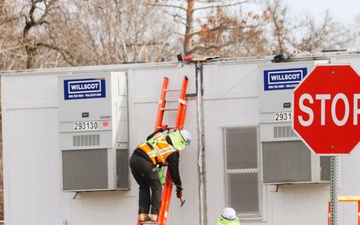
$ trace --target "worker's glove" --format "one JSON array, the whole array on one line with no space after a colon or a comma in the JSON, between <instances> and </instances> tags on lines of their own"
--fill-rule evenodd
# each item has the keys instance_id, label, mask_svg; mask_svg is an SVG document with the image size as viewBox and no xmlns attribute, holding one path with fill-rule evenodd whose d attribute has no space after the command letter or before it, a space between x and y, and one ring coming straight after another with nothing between
<instances>
[{"instance_id":1,"label":"worker's glove","mask_svg":"<svg viewBox=\"0 0 360 225\"><path fill-rule=\"evenodd\" d=\"M176 194L177 198L182 198L182 188L177 188L176 190Z\"/></svg>"},{"instance_id":2,"label":"worker's glove","mask_svg":"<svg viewBox=\"0 0 360 225\"><path fill-rule=\"evenodd\" d=\"M159 127L164 131L168 130L168 125L164 124Z\"/></svg>"}]
</instances>

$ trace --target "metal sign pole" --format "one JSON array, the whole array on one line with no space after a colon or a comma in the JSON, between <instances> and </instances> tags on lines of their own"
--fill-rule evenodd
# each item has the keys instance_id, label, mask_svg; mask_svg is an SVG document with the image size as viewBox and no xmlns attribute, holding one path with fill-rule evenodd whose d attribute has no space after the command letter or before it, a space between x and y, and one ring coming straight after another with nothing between
<instances>
[{"instance_id":1,"label":"metal sign pole","mask_svg":"<svg viewBox=\"0 0 360 225\"><path fill-rule=\"evenodd\" d=\"M330 187L330 192L331 197L330 201L331 205L330 204L331 221L331 225L337 225L338 223L338 198L338 156L332 156L330 157L331 163L331 168Z\"/></svg>"}]
</instances>

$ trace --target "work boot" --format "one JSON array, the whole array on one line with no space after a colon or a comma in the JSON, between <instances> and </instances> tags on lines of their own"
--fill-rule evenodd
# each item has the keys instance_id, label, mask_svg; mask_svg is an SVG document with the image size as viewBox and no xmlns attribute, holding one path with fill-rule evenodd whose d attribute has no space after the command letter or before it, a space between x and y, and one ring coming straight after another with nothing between
<instances>
[{"instance_id":1,"label":"work boot","mask_svg":"<svg viewBox=\"0 0 360 225\"><path fill-rule=\"evenodd\" d=\"M141 222L145 222L150 220L150 218L146 213L143 213L139 214L139 221Z\"/></svg>"},{"instance_id":2,"label":"work boot","mask_svg":"<svg viewBox=\"0 0 360 225\"><path fill-rule=\"evenodd\" d=\"M158 215L156 214L152 214L150 218L151 221L156 222L158 219Z\"/></svg>"}]
</instances>

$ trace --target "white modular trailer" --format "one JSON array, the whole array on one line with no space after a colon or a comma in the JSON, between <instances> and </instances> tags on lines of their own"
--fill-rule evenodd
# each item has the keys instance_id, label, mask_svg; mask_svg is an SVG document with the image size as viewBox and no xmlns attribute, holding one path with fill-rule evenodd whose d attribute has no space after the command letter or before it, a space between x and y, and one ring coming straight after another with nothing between
<instances>
[{"instance_id":1,"label":"white modular trailer","mask_svg":"<svg viewBox=\"0 0 360 225\"><path fill-rule=\"evenodd\" d=\"M330 194L330 165L328 156L319 156L310 151L291 128L292 90L318 64L330 63L351 64L355 70L360 71L360 55L351 53L333 54L324 54L295 56L289 62L271 63L272 57L232 59L187 63L179 62L29 70L19 71L3 71L1 75L1 97L2 101L5 219L5 225L66 225L114 225L135 224L137 219L138 186L132 177L128 165L128 160L134 148L148 136L154 129L163 77L169 77L169 89L179 89L184 76L189 77L187 114L184 126L192 133L192 143L181 154L180 170L183 183L185 204L180 208L180 201L173 195L167 225L214 224L224 207L231 206L238 212L242 225L328 224L328 198ZM351 196L360 195L360 180L356 178L360 168L358 161L360 150L355 149L351 155L339 156L339 195ZM339 203L338 224L356 224L357 206L349 203ZM169 92L167 104L177 104L179 94ZM174 124L175 112L164 115L164 123Z\"/></svg>"}]
</instances>

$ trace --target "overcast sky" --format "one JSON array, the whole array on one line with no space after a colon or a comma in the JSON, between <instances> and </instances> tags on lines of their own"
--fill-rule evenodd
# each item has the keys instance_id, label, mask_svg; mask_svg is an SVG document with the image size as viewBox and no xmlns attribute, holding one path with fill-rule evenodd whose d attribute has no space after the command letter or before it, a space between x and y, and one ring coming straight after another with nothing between
<instances>
[{"instance_id":1,"label":"overcast sky","mask_svg":"<svg viewBox=\"0 0 360 225\"><path fill-rule=\"evenodd\" d=\"M349 25L354 24L355 18L360 12L360 0L285 0L290 7L292 12L296 12L296 14L305 12L306 11L310 11L314 15L320 14L323 15L326 10L329 9L333 17L340 19L345 22L349 23Z\"/></svg>"}]
</instances>

